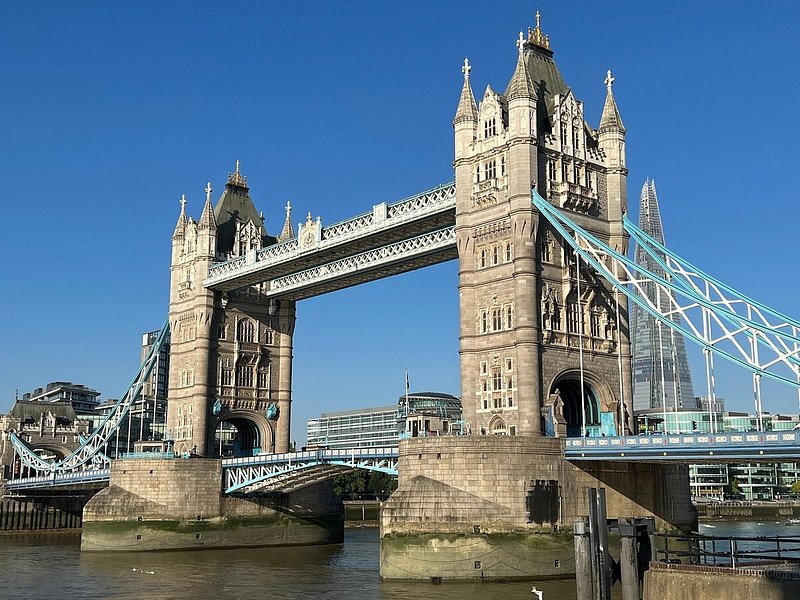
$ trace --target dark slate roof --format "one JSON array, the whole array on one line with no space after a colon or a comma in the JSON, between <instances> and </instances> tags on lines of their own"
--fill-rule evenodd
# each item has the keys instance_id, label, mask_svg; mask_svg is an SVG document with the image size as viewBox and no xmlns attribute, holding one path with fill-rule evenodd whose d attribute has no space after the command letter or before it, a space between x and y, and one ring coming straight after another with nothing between
<instances>
[{"instance_id":1,"label":"dark slate roof","mask_svg":"<svg viewBox=\"0 0 800 600\"><path fill-rule=\"evenodd\" d=\"M539 131L551 131L549 120L554 108L553 95L558 94L565 95L569 89L553 59L553 51L531 44L526 44L524 56L528 73L536 91L537 99L537 110ZM513 76L504 94L506 97L512 92L511 85L514 81Z\"/></svg>"},{"instance_id":2,"label":"dark slate roof","mask_svg":"<svg viewBox=\"0 0 800 600\"><path fill-rule=\"evenodd\" d=\"M17 400L13 406L10 413L14 417L24 421L31 420L37 423L40 422L43 414L48 410L54 417L64 419L74 423L78 418L70 402L41 402L37 401L29 402Z\"/></svg>"},{"instance_id":3,"label":"dark slate roof","mask_svg":"<svg viewBox=\"0 0 800 600\"><path fill-rule=\"evenodd\" d=\"M229 179L224 191L214 210L214 214L217 225L217 252L226 253L232 251L237 220L246 223L250 220L261 229L262 236L267 236L264 228L262 219L257 211L249 194L249 189L241 180Z\"/></svg>"}]
</instances>

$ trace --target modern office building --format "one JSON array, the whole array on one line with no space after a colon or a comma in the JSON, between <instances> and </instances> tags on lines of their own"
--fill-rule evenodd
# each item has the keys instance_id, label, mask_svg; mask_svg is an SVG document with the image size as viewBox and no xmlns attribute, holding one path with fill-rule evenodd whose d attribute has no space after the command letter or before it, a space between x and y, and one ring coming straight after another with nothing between
<instances>
[{"instance_id":1,"label":"modern office building","mask_svg":"<svg viewBox=\"0 0 800 600\"><path fill-rule=\"evenodd\" d=\"M776 500L787 495L793 483L800 480L800 463L736 463L732 464L700 464L690 465L689 476L692 495L699 498L758 500Z\"/></svg>"},{"instance_id":2,"label":"modern office building","mask_svg":"<svg viewBox=\"0 0 800 600\"><path fill-rule=\"evenodd\" d=\"M397 425L398 409L396 405L385 406L326 413L315 419L310 419L307 423L307 447L326 447L330 449L340 449L396 446L398 442L398 430Z\"/></svg>"},{"instance_id":3,"label":"modern office building","mask_svg":"<svg viewBox=\"0 0 800 600\"><path fill-rule=\"evenodd\" d=\"M633 407L635 412L657 409L697 409L698 405L694 395L683 337L677 334L670 328L659 323L635 303L631 303L631 330L633 381ZM664 235L654 180L648 179L643 186L640 198L639 227L658 242L664 243ZM670 304L669 297L651 282L645 282L643 286L645 294L653 303L667 309ZM663 268L638 245L636 251L636 262L656 274L664 275Z\"/></svg>"},{"instance_id":4,"label":"modern office building","mask_svg":"<svg viewBox=\"0 0 800 600\"><path fill-rule=\"evenodd\" d=\"M332 449L397 446L401 433L405 437L419 437L454 432L461 432L461 400L455 396L434 392L420 392L401 396L396 405L360 409L322 414L319 418L309 420L307 424L307 447L326 447Z\"/></svg>"},{"instance_id":5,"label":"modern office building","mask_svg":"<svg viewBox=\"0 0 800 600\"><path fill-rule=\"evenodd\" d=\"M690 485L693 496L720 499L735 496L745 500L772 500L786 494L793 483L800 480L800 463L738 463L716 464L692 464L689 471ZM721 412L710 415L708 411L673 411L645 411L636 416L640 431L658 435L664 433L716 433L723 434L757 430L757 417L743 412ZM800 415L762 414L762 419L765 431L788 431L800 426Z\"/></svg>"},{"instance_id":6,"label":"modern office building","mask_svg":"<svg viewBox=\"0 0 800 600\"><path fill-rule=\"evenodd\" d=\"M77 415L90 414L94 413L98 403L99 392L84 385L62 381L50 382L44 387L36 388L32 392L24 393L21 399L24 402L36 402L47 403L64 402L68 403Z\"/></svg>"}]
</instances>

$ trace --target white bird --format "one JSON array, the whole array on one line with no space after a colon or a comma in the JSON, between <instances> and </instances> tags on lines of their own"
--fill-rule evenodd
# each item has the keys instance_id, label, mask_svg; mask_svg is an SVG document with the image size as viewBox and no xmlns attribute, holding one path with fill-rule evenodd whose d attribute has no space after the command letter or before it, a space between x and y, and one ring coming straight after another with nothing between
<instances>
[{"instance_id":1,"label":"white bird","mask_svg":"<svg viewBox=\"0 0 800 600\"><path fill-rule=\"evenodd\" d=\"M151 574L151 575L155 573L154 571L148 571L145 573L150 574Z\"/></svg>"},{"instance_id":2,"label":"white bird","mask_svg":"<svg viewBox=\"0 0 800 600\"><path fill-rule=\"evenodd\" d=\"M531 591L531 593L535 595L538 600L543 600L543 591L539 590L534 586Z\"/></svg>"},{"instance_id":3,"label":"white bird","mask_svg":"<svg viewBox=\"0 0 800 600\"><path fill-rule=\"evenodd\" d=\"M132 568L132 572L136 572L138 570L135 568L136 567Z\"/></svg>"}]
</instances>

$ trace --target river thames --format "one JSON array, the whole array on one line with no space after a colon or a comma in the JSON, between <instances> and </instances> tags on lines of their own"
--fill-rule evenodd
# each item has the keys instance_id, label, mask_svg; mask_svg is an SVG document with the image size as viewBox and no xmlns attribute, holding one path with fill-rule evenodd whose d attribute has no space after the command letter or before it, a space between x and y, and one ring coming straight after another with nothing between
<instances>
[{"instance_id":1,"label":"river thames","mask_svg":"<svg viewBox=\"0 0 800 600\"><path fill-rule=\"evenodd\" d=\"M574 600L575 580L505 583L413 583L381 582L378 575L379 543L378 529L347 529L344 545L250 549L210 550L187 552L127 553L80 553L78 534L23 536L3 536L0 541L0 596L17 600L90 599L202 599L206 598L231 599L273 598L386 599L409 600L488 598L532 598L532 585L543 591L545 600ZM800 526L786 527L781 523L725 522L699 528L706 534L729 535L800 535ZM614 598L619 597L619 586L615 586Z\"/></svg>"}]
</instances>

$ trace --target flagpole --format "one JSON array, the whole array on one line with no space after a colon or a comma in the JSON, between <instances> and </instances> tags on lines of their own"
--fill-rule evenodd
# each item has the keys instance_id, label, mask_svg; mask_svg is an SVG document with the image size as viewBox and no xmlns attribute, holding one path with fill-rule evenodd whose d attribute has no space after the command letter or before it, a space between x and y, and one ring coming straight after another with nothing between
<instances>
[{"instance_id":1,"label":"flagpole","mask_svg":"<svg viewBox=\"0 0 800 600\"><path fill-rule=\"evenodd\" d=\"M409 406L408 393L409 395L409 384L410 386L409 380L408 369L406 369L405 396L405 401L406 417L408 416Z\"/></svg>"}]
</instances>

